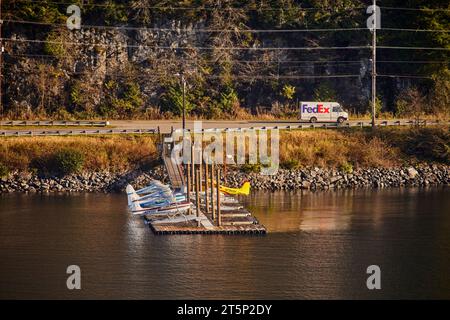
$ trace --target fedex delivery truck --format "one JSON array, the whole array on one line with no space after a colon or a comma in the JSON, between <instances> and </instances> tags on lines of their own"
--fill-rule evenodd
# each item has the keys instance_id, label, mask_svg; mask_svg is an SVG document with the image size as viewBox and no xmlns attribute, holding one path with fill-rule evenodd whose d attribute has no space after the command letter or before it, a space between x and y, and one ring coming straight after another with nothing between
<instances>
[{"instance_id":1,"label":"fedex delivery truck","mask_svg":"<svg viewBox=\"0 0 450 320\"><path fill-rule=\"evenodd\" d=\"M300 107L300 111L299 120L308 121L312 123L319 122L335 122L342 123L348 119L348 113L341 107L339 103L333 102L301 102Z\"/></svg>"}]
</instances>

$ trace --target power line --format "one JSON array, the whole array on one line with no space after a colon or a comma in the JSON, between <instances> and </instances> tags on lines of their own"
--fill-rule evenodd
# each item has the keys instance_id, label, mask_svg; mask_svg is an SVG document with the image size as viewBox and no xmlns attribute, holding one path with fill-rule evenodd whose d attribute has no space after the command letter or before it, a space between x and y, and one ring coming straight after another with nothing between
<instances>
[{"instance_id":1,"label":"power line","mask_svg":"<svg viewBox=\"0 0 450 320\"><path fill-rule=\"evenodd\" d=\"M431 50L446 51L450 51L450 48L438 47L410 47L392 46L377 46L378 49L386 49L405 50Z\"/></svg>"},{"instance_id":2,"label":"power line","mask_svg":"<svg viewBox=\"0 0 450 320\"><path fill-rule=\"evenodd\" d=\"M430 29L411 29L393 28L382 28L378 30L385 31L393 31L412 32L426 32L443 33L450 33L450 30Z\"/></svg>"},{"instance_id":3,"label":"power line","mask_svg":"<svg viewBox=\"0 0 450 320\"><path fill-rule=\"evenodd\" d=\"M304 29L191 29L191 30L179 28L180 29L168 28L142 27L122 26L115 26L93 25L80 25L84 29L95 29L118 30L128 30L132 31L141 30L155 31L178 32L188 32L211 33L225 32L240 33L284 33L307 32L329 32L352 31L367 31L367 28L338 28ZM13 23L38 25L53 26L66 27L66 24L59 24L42 22L19 20L5 19L4 22Z\"/></svg>"},{"instance_id":4,"label":"power line","mask_svg":"<svg viewBox=\"0 0 450 320\"><path fill-rule=\"evenodd\" d=\"M190 50L194 49L203 50L241 50L254 51L289 50L303 50L307 51L318 50L353 50L366 49L370 46L358 46L336 47L267 47L202 47L198 46L186 47L158 46L138 45L133 45L127 44L123 45L119 43L113 45L94 43L64 42L47 40L25 39L0 38L4 41L14 42L37 43L45 43L65 45L70 45L87 46L89 45L103 47L112 47L117 48L118 46L124 48L145 48L160 49L183 50Z\"/></svg>"},{"instance_id":5,"label":"power line","mask_svg":"<svg viewBox=\"0 0 450 320\"><path fill-rule=\"evenodd\" d=\"M450 64L450 60L448 61L414 61L412 60L408 61L404 60L406 61L377 61L377 63L384 63L388 64L392 63L397 64Z\"/></svg>"},{"instance_id":6,"label":"power line","mask_svg":"<svg viewBox=\"0 0 450 320\"><path fill-rule=\"evenodd\" d=\"M389 10L409 11L413 11L432 12L450 12L450 9L440 8L413 8L395 7L390 7L382 6L379 8Z\"/></svg>"},{"instance_id":7,"label":"power line","mask_svg":"<svg viewBox=\"0 0 450 320\"><path fill-rule=\"evenodd\" d=\"M361 76L358 74L337 74L335 75L298 75L294 76L286 75L230 75L225 76L235 79L253 79L257 80L272 79L313 79L336 78L358 78ZM105 77L118 78L149 79L149 77L166 77L168 74L154 74L154 73L147 75L118 75L116 72L111 74L104 74ZM70 76L77 75L85 75L92 76L92 73L86 72L75 72L63 71L63 73ZM224 77L220 75L202 75L202 77L210 79L220 79ZM40 74L36 71L24 70L23 73L34 74ZM45 70L42 71L45 72Z\"/></svg>"},{"instance_id":8,"label":"power line","mask_svg":"<svg viewBox=\"0 0 450 320\"><path fill-rule=\"evenodd\" d=\"M361 78L361 74L337 74L333 75L267 75L228 75L226 76L235 79L253 79L257 80L272 79L314 79L337 78ZM167 74L154 74L154 73L147 75L139 74L141 75L119 75L116 73L104 74L105 77L120 78L149 79L147 78L152 77L160 77L167 76ZM384 74L377 74L377 77L396 78L405 78L428 79L434 79L430 76L412 75ZM62 71L67 75L71 76L78 75L87 75L92 76L92 73L88 72L78 72ZM202 75L202 77L210 79L220 79L224 77L220 75ZM34 74L38 74L40 72L34 71L26 70L22 73ZM8 65L14 65L16 64L5 63Z\"/></svg>"},{"instance_id":9,"label":"power line","mask_svg":"<svg viewBox=\"0 0 450 320\"><path fill-rule=\"evenodd\" d=\"M81 25L81 28L86 29L122 30L136 31L140 30L168 32L207 33L218 33L222 32L231 33L296 33L319 32L335 32L358 31L367 31L367 28L328 28L306 29L189 29L178 28L180 29L168 28L142 27L124 26L115 26L93 25ZM396 28L381 28L380 30L389 31L418 32L450 33L450 30L432 29L418 29ZM11 23L23 24L40 25L56 27L66 27L66 24L60 24L43 22L9 19L5 19L4 22Z\"/></svg>"},{"instance_id":10,"label":"power line","mask_svg":"<svg viewBox=\"0 0 450 320\"><path fill-rule=\"evenodd\" d=\"M346 64L360 64L364 61L358 60L275 60L271 59L267 60L262 59L260 60L249 60L233 59L229 62L250 63L267 63L292 64L341 64L339 63ZM32 58L34 57L39 58L60 59L52 55L32 54L17 54L5 53L11 57L28 57ZM184 61L194 61L217 62L217 59L197 59L183 58ZM169 58L156 59L156 58L152 59L159 62L168 61L174 60Z\"/></svg>"},{"instance_id":11,"label":"power line","mask_svg":"<svg viewBox=\"0 0 450 320\"><path fill-rule=\"evenodd\" d=\"M270 62L282 64L324 64L359 64L364 63L364 60L263 60L265 59L257 60L249 60L233 59L229 62L252 63L268 63ZM383 60L385 61L378 60L377 63L394 64L450 64L450 60L446 61L435 61L413 60ZM4 53L11 57L28 57L32 58L34 57L39 58L60 59L52 55L36 54L18 54ZM194 59L184 58L183 61L198 61L213 62L217 62L217 59ZM154 60L159 62L164 61L172 61L173 59L166 58L158 59L155 58Z\"/></svg>"},{"instance_id":12,"label":"power line","mask_svg":"<svg viewBox=\"0 0 450 320\"><path fill-rule=\"evenodd\" d=\"M380 74L376 76L378 77L382 77L395 78L406 78L423 79L432 79L434 78L425 76L409 75L390 75Z\"/></svg>"},{"instance_id":13,"label":"power line","mask_svg":"<svg viewBox=\"0 0 450 320\"><path fill-rule=\"evenodd\" d=\"M307 51L314 50L357 50L370 48L370 46L358 46L336 47L328 46L330 47L253 47L201 47L197 46L187 47L158 46L138 45L128 45L130 44L123 45L119 44L115 45L92 43L64 42L47 40L23 39L1 38L2 41L37 43L49 43L53 44L86 46L91 45L103 47L112 47L116 48L118 46L125 48L148 48L161 49L184 50L196 49L201 50L237 50L260 51L283 50L303 50ZM391 46L377 46L378 49L412 50L427 50L450 51L450 48L438 47L413 47Z\"/></svg>"}]
</instances>

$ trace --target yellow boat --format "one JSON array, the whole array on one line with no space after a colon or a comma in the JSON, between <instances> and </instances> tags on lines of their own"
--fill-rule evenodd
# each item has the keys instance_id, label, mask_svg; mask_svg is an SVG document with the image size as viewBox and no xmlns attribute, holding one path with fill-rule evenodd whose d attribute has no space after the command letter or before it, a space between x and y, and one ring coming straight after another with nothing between
<instances>
[{"instance_id":1,"label":"yellow boat","mask_svg":"<svg viewBox=\"0 0 450 320\"><path fill-rule=\"evenodd\" d=\"M219 190L223 193L230 195L249 195L250 191L250 184L249 182L245 182L240 188L232 188L226 187L222 185L219 186Z\"/></svg>"}]
</instances>

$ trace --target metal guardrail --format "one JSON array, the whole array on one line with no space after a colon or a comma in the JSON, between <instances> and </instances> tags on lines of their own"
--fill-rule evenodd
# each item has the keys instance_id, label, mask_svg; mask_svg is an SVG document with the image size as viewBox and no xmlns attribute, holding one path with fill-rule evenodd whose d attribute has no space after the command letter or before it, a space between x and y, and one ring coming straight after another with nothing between
<instances>
[{"instance_id":1,"label":"metal guardrail","mask_svg":"<svg viewBox=\"0 0 450 320\"><path fill-rule=\"evenodd\" d=\"M109 121L90 121L86 120L86 121L82 120L78 121L54 121L39 120L35 121L0 121L0 126L94 126L100 126L104 127L110 125Z\"/></svg>"},{"instance_id":2,"label":"metal guardrail","mask_svg":"<svg viewBox=\"0 0 450 320\"><path fill-rule=\"evenodd\" d=\"M128 134L155 134L161 132L160 127L155 128L145 129L70 129L48 130L6 130L0 131L0 137L29 136L64 136L87 135L105 135ZM215 132L236 132L250 130L272 130L276 129L281 130L319 129L333 129L362 127L371 127L371 121L359 121L357 122L353 122L341 124L333 123L299 123L298 125L278 126L274 126L227 128L221 128L203 129L194 131L190 129L185 130L188 132L202 133ZM450 125L450 121L422 121L418 122L413 120L390 120L386 121L381 121L377 123L377 127L396 126L408 126L419 125L423 126L436 125ZM175 132L182 133L182 129L173 129L172 127L171 133Z\"/></svg>"},{"instance_id":3,"label":"metal guardrail","mask_svg":"<svg viewBox=\"0 0 450 320\"><path fill-rule=\"evenodd\" d=\"M359 122L353 122L340 124L334 123L302 123L298 125L279 126L267 127L269 126L255 127L233 128L220 128L206 129L196 130L186 129L187 132L201 133L216 132L228 132L252 130L288 130L311 129L332 129L364 127L371 127L372 125L371 121L361 121ZM402 121L400 120L395 120L391 121L385 121L377 122L376 127L397 126L409 126L418 125L422 126L435 125L450 125L450 121L426 121L426 120L418 122L413 120ZM171 132L182 132L182 129L176 129Z\"/></svg>"},{"instance_id":4,"label":"metal guardrail","mask_svg":"<svg viewBox=\"0 0 450 320\"><path fill-rule=\"evenodd\" d=\"M151 134L158 133L158 129L99 129L95 130L80 129L76 130L48 130L36 131L32 130L10 131L0 131L0 137L16 137L25 136L29 137L34 136L59 136L92 135L105 135L128 134Z\"/></svg>"}]
</instances>

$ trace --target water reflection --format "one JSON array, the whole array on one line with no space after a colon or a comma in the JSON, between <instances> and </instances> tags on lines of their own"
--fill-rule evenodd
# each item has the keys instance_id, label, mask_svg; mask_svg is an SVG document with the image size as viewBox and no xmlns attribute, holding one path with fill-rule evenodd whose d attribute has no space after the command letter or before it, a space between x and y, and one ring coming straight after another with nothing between
<instances>
[{"instance_id":1,"label":"water reflection","mask_svg":"<svg viewBox=\"0 0 450 320\"><path fill-rule=\"evenodd\" d=\"M365 190L345 190L314 193L309 191L287 192L264 192L254 193L247 197L242 197L241 200L252 212L256 214L262 223L270 228L270 232L317 231L348 230L353 224L370 222L375 229L383 222L383 217L387 214L391 216L396 215L414 214L420 195L420 189L391 189L380 192L367 189Z\"/></svg>"},{"instance_id":2,"label":"water reflection","mask_svg":"<svg viewBox=\"0 0 450 320\"><path fill-rule=\"evenodd\" d=\"M24 195L0 195L0 298L113 298L117 299L138 298L257 299L298 298L450 298L450 282L447 277L450 264L450 193L448 188L424 189L354 190L330 192L265 193L257 192L242 200L269 230L269 235L257 237L235 236L154 236L142 220L127 213L125 196L120 194ZM369 264L379 264L383 271L383 292L369 292L365 286L366 275L365 270ZM76 264L82 268L83 290L71 293L65 288L66 266Z\"/></svg>"}]
</instances>

